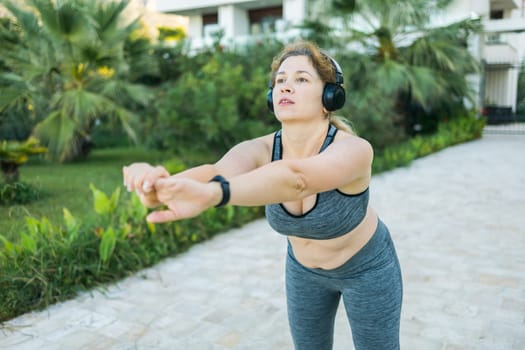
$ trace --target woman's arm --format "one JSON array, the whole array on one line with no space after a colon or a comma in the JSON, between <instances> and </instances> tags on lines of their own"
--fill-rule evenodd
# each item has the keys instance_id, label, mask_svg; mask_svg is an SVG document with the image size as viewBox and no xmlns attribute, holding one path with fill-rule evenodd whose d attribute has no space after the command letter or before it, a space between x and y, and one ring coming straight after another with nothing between
<instances>
[{"instance_id":1,"label":"woman's arm","mask_svg":"<svg viewBox=\"0 0 525 350\"><path fill-rule=\"evenodd\" d=\"M269 150L271 147L267 143L268 136L255 139L243 142L235 146L222 157L219 161L214 164L206 164L194 167L172 175L162 166L153 166L147 163L134 163L127 166L123 167L123 174L124 184L129 191L135 191L140 196L142 203L148 207L155 207L163 203L158 200L155 187L155 183L160 179L189 179L206 184L212 177L220 173L228 177L252 170L264 163L269 161Z\"/></svg>"},{"instance_id":2,"label":"woman's arm","mask_svg":"<svg viewBox=\"0 0 525 350\"><path fill-rule=\"evenodd\" d=\"M373 155L372 147L366 140L352 136L333 143L323 152L317 155L303 159L275 161L246 173L235 176L229 179L231 192L230 205L254 206L298 200L317 193L344 187L355 182L360 181L368 183L370 178Z\"/></svg>"},{"instance_id":3,"label":"woman's arm","mask_svg":"<svg viewBox=\"0 0 525 350\"><path fill-rule=\"evenodd\" d=\"M315 156L302 159L276 161L230 177L225 176L230 182L230 205L254 206L298 200L313 194L343 187L356 181L369 180L371 171L371 165L373 154L370 144L364 140L356 137L348 137L334 143L323 152ZM185 178L159 179L155 185L159 200L168 206L168 210L155 212L149 215L148 220L152 222L162 222L182 219L195 216L210 207L218 204L222 198L222 190L219 183L201 183Z\"/></svg>"}]
</instances>

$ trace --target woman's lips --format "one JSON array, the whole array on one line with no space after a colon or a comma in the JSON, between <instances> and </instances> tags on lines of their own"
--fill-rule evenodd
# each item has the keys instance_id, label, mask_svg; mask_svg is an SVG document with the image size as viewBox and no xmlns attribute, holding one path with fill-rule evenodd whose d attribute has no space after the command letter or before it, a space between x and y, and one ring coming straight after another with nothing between
<instances>
[{"instance_id":1,"label":"woman's lips","mask_svg":"<svg viewBox=\"0 0 525 350\"><path fill-rule=\"evenodd\" d=\"M283 98L279 100L279 105L290 105L295 103L291 100L287 98Z\"/></svg>"}]
</instances>

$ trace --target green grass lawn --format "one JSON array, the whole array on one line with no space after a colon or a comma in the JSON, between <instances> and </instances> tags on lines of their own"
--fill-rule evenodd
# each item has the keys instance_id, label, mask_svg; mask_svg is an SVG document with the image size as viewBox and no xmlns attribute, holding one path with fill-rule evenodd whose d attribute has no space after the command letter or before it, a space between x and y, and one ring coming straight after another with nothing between
<instances>
[{"instance_id":1,"label":"green grass lawn","mask_svg":"<svg viewBox=\"0 0 525 350\"><path fill-rule=\"evenodd\" d=\"M93 202L89 184L93 183L99 189L109 194L118 186L122 186L122 166L133 162L144 161L156 164L166 159L160 152L135 148L115 148L111 149L94 150L85 161L65 164L50 164L46 162L34 161L25 165L20 168L21 180L38 188L42 194L42 198L27 205L0 206L0 233L10 239L15 238L17 233L25 226L25 216L33 216L37 218L47 217L51 222L56 223L62 222L62 209L66 208L77 218L91 214Z\"/></svg>"}]
</instances>

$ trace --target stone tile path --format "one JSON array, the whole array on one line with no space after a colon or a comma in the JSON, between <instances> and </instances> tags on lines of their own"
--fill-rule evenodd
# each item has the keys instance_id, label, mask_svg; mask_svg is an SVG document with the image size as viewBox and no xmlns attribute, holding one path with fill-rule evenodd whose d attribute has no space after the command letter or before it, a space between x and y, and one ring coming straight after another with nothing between
<instances>
[{"instance_id":1,"label":"stone tile path","mask_svg":"<svg viewBox=\"0 0 525 350\"><path fill-rule=\"evenodd\" d=\"M392 232L403 271L405 292L402 319L401 342L403 350L525 350L525 135L491 135L479 140L452 147L414 162L410 167L399 169L374 177L371 186L371 202ZM73 300L52 306L41 312L27 314L0 325L0 349L18 350L81 349L168 349L209 350L240 349L245 350L292 349L286 318L283 272L286 240L271 230L264 219L220 235L154 267L143 271L104 290L82 295ZM335 350L353 348L349 327L341 308L336 321Z\"/></svg>"}]
</instances>

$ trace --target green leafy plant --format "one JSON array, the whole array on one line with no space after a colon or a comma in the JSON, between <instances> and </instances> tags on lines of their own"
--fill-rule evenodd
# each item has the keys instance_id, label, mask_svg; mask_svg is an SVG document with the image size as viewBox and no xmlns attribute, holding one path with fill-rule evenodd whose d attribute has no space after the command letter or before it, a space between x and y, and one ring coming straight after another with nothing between
<instances>
[{"instance_id":1,"label":"green leafy plant","mask_svg":"<svg viewBox=\"0 0 525 350\"><path fill-rule=\"evenodd\" d=\"M140 77L140 72L154 71L154 67L148 67L148 51L150 47L148 41L134 34L139 28L139 18L128 20L123 14L128 4L127 0L110 2L77 0L54 1L50 0L28 0L20 1L4 0L4 5L9 12L13 25L0 27L0 52L5 71L0 72L0 87L3 92L0 98L0 112L30 106L37 122L33 132L49 150L49 156L62 161L77 159L88 154L92 146L91 135L94 125L101 120L117 121L131 138L135 137L133 126L139 117L130 108L146 105L152 95L140 84L133 83Z\"/></svg>"},{"instance_id":2,"label":"green leafy plant","mask_svg":"<svg viewBox=\"0 0 525 350\"><path fill-rule=\"evenodd\" d=\"M20 181L20 172L19 168L28 161L30 156L39 154L43 154L47 152L47 148L40 146L36 138L31 137L22 142L13 140L6 140L0 141L0 168L3 173L3 182L0 182L0 205L25 204L40 198L40 191L35 187L27 183Z\"/></svg>"},{"instance_id":3,"label":"green leafy plant","mask_svg":"<svg viewBox=\"0 0 525 350\"><path fill-rule=\"evenodd\" d=\"M25 228L12 240L0 234L0 264L2 271L0 275L0 322L25 312L39 309L55 302L73 297L78 291L85 290L111 282L151 265L170 255L180 253L192 245L209 238L215 234L228 228L240 225L262 215L262 208L242 208L238 207L212 208L201 217L194 219L160 225L153 225L146 222L145 217L148 212L134 192L122 197L119 186L109 196L91 184L90 188L93 195L93 214L80 220L64 208L62 223L54 223L45 217L39 219L29 216L25 221Z\"/></svg>"},{"instance_id":4,"label":"green leafy plant","mask_svg":"<svg viewBox=\"0 0 525 350\"><path fill-rule=\"evenodd\" d=\"M274 116L269 113L265 103L270 61L281 44L273 43L261 43L239 48L234 47L207 51L194 56L189 59L183 51L170 52L165 49L161 51L171 64L167 67L177 72L169 73L176 78L166 82L159 87L152 117L146 123L144 132L148 145L160 149L173 151L176 156L184 154L184 160L188 153L205 153L217 156L244 139L258 136L275 130L278 126Z\"/></svg>"},{"instance_id":5,"label":"green leafy plant","mask_svg":"<svg viewBox=\"0 0 525 350\"><path fill-rule=\"evenodd\" d=\"M5 183L11 184L19 181L20 174L19 171L19 167L26 163L31 155L42 154L47 152L47 148L40 146L38 140L33 137L29 137L26 141L22 142L11 140L6 140L0 141L0 167L3 173Z\"/></svg>"},{"instance_id":6,"label":"green leafy plant","mask_svg":"<svg viewBox=\"0 0 525 350\"><path fill-rule=\"evenodd\" d=\"M18 204L26 204L34 201L39 199L42 195L40 190L34 186L30 184L23 182L17 181L19 182L7 183L0 183L0 205L6 205L6 206Z\"/></svg>"},{"instance_id":7,"label":"green leafy plant","mask_svg":"<svg viewBox=\"0 0 525 350\"><path fill-rule=\"evenodd\" d=\"M417 136L397 145L391 146L377 153L374 159L373 168L373 173L377 173L389 170L397 167L409 165L414 159L425 156L456 144L480 138L486 122L483 118L472 113L465 116L456 118L450 121L440 123L437 132L431 135Z\"/></svg>"},{"instance_id":8,"label":"green leafy plant","mask_svg":"<svg viewBox=\"0 0 525 350\"><path fill-rule=\"evenodd\" d=\"M94 209L97 214L106 221L110 221L111 222L119 200L120 194L120 187L116 188L112 195L109 197L104 193L96 188L93 184L89 184L92 191L94 199ZM111 224L105 228L98 228L96 232L101 239L99 247L99 252L100 260L104 263L106 263L112 254L116 244L117 238L115 230Z\"/></svg>"},{"instance_id":9,"label":"green leafy plant","mask_svg":"<svg viewBox=\"0 0 525 350\"><path fill-rule=\"evenodd\" d=\"M179 41L185 38L186 34L184 28L178 27L172 27L160 26L157 28L159 32L158 40L163 41Z\"/></svg>"}]
</instances>

